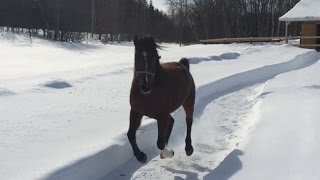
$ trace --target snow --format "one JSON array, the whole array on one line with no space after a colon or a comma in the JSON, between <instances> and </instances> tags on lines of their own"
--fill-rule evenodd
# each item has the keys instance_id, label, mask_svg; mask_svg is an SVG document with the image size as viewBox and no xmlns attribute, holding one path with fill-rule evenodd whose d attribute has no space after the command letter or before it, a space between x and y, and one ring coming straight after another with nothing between
<instances>
[{"instance_id":1,"label":"snow","mask_svg":"<svg viewBox=\"0 0 320 180\"><path fill-rule=\"evenodd\" d=\"M21 179L78 179L225 179L229 177L237 179L251 179L255 175L267 174L264 170L276 171L281 179L290 179L294 176L299 177L311 177L319 148L316 142L319 138L315 130L317 123L316 119L319 95L319 53L312 50L300 49L284 44L261 43L257 44L203 45L194 45L182 47L172 44L164 44L165 48L160 53L162 62L177 61L184 57L190 58L191 70L197 86L196 108L192 136L195 153L190 157L186 156L184 150L184 138L186 130L183 111L179 109L172 115L176 119L169 145L176 153L172 159L159 160L159 151L156 147L157 128L154 120L144 118L143 125L139 130L137 136L138 144L148 157L148 162L144 165L138 163L134 157L126 135L129 123L128 117L129 109L128 97L132 78L134 49L132 44L105 45L86 43L67 43L53 42L35 38L31 44L28 37L4 34L0 46L0 105L0 170L1 178L10 180ZM271 164L275 158L281 160L282 171ZM304 167L302 171L295 171L300 168L299 160L309 165ZM268 179L278 179L276 174L270 174ZM313 177L320 177L318 173Z\"/></svg>"},{"instance_id":2,"label":"snow","mask_svg":"<svg viewBox=\"0 0 320 180\"><path fill-rule=\"evenodd\" d=\"M293 8L284 15L278 19L281 21L320 21L320 1L318 0L302 0L296 4Z\"/></svg>"},{"instance_id":3,"label":"snow","mask_svg":"<svg viewBox=\"0 0 320 180\"><path fill-rule=\"evenodd\" d=\"M244 154L238 158L242 165L234 172L241 170L230 179L310 179L319 179L320 175L318 164L320 160L319 152L320 148L319 144L320 136L317 130L319 126L319 121L320 93L319 88L320 80L314 77L319 77L320 63L318 63L313 66L306 69L281 75L266 83L263 91L264 95L261 100L261 117L260 122L252 135L247 147L239 149Z\"/></svg>"}]
</instances>

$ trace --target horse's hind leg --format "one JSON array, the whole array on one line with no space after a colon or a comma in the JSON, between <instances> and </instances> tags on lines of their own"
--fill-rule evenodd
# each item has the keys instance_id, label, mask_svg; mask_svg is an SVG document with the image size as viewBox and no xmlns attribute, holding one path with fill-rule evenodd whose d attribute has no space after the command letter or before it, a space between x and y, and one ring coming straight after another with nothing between
<instances>
[{"instance_id":1,"label":"horse's hind leg","mask_svg":"<svg viewBox=\"0 0 320 180\"><path fill-rule=\"evenodd\" d=\"M130 124L129 129L127 134L128 138L133 150L135 156L139 162L144 163L146 162L147 158L146 154L140 151L140 150L136 142L136 132L139 127L141 123L142 115L136 112L131 109L130 114Z\"/></svg>"},{"instance_id":2,"label":"horse's hind leg","mask_svg":"<svg viewBox=\"0 0 320 180\"><path fill-rule=\"evenodd\" d=\"M191 132L193 120L194 107L195 99L195 93L193 92L186 101L183 105L183 107L185 111L186 115L187 133L185 141L186 144L185 149L187 156L191 156L194 150L192 144L191 136Z\"/></svg>"}]
</instances>

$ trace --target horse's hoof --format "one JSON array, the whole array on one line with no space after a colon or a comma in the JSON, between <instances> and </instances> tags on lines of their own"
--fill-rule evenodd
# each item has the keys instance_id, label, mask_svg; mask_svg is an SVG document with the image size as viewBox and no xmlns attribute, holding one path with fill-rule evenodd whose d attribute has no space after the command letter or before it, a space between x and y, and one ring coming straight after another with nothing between
<instances>
[{"instance_id":1,"label":"horse's hoof","mask_svg":"<svg viewBox=\"0 0 320 180\"><path fill-rule=\"evenodd\" d=\"M141 163L145 163L147 161L147 157L145 153L141 152L140 153L137 157L136 157L139 162Z\"/></svg>"},{"instance_id":2,"label":"horse's hoof","mask_svg":"<svg viewBox=\"0 0 320 180\"><path fill-rule=\"evenodd\" d=\"M174 151L167 148L163 149L165 150L161 150L160 154L160 158L163 159L168 158L172 158L174 155Z\"/></svg>"},{"instance_id":3,"label":"horse's hoof","mask_svg":"<svg viewBox=\"0 0 320 180\"><path fill-rule=\"evenodd\" d=\"M187 156L191 156L192 155L194 150L192 146L189 148L186 147L185 149L186 153Z\"/></svg>"}]
</instances>

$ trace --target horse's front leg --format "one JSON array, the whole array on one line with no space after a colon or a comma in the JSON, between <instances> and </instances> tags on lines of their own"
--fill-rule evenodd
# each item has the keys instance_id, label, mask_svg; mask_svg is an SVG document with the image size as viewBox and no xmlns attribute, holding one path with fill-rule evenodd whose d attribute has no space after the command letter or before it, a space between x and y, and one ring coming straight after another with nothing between
<instances>
[{"instance_id":1,"label":"horse's front leg","mask_svg":"<svg viewBox=\"0 0 320 180\"><path fill-rule=\"evenodd\" d=\"M158 119L157 117L158 127L158 136L157 145L159 149L160 151L161 149L160 156L161 159L166 158L173 157L174 153L174 152L166 147L167 145L168 140L171 133L172 127L173 125L171 121L172 121L170 114L164 114L166 115L161 115Z\"/></svg>"},{"instance_id":2,"label":"horse's front leg","mask_svg":"<svg viewBox=\"0 0 320 180\"><path fill-rule=\"evenodd\" d=\"M133 150L135 156L139 162L144 163L146 162L147 158L146 154L141 151L140 150L136 142L136 132L139 127L141 123L142 115L139 113L138 113L131 109L130 114L130 124L129 129L127 134L128 138Z\"/></svg>"}]
</instances>

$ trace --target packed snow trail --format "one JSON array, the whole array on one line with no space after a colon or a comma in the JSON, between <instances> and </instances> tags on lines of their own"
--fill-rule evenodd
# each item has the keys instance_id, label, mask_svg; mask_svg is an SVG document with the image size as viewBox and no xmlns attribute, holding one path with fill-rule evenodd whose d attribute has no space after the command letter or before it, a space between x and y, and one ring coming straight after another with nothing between
<instances>
[{"instance_id":1,"label":"packed snow trail","mask_svg":"<svg viewBox=\"0 0 320 180\"><path fill-rule=\"evenodd\" d=\"M204 175L213 170L217 165L229 152L230 149L234 149L246 136L246 132L254 121L256 102L258 96L262 85L258 84L220 97L213 101L206 107L202 116L200 116L200 121L194 123L193 128L193 144L196 148L194 154L190 157L186 157L184 149L185 143L182 141L171 143L171 147L175 150L175 156L171 159L160 160L159 155L159 150L155 148L151 152L157 156L149 161L147 165L143 166L134 172L130 171L133 165L139 164L130 162L125 166L120 168L104 178L105 180L110 179L160 179L201 179ZM184 121L185 120L181 119L177 119L176 123L183 127ZM176 132L174 136L178 136Z\"/></svg>"},{"instance_id":2,"label":"packed snow trail","mask_svg":"<svg viewBox=\"0 0 320 180\"><path fill-rule=\"evenodd\" d=\"M133 158L130 145L126 140L125 135L119 137L118 142L125 142L122 144L116 144L111 147L91 156L74 163L69 166L52 173L44 178L53 180L58 179L104 179L117 178L124 179L133 178L142 179L150 171L150 176L154 173L152 169L159 169L166 161L158 162L158 157L159 153L154 144L156 141L156 123L152 123L139 129L137 136L137 140L141 148L148 155L148 164L145 166L141 165ZM198 88L197 94L194 130L197 124L203 124L202 116L206 116L204 112L208 104L226 96L231 95L230 101L232 103L219 106L221 109L224 106L231 106L235 102L240 102L244 101L248 104L254 104L245 109L241 114L248 123L243 123L239 128L241 132L249 127L251 123L250 118L254 117L254 111L252 116L245 117L245 114L249 113L255 108L254 103L255 99L250 97L259 95L254 93L256 90L249 89L256 84L262 83L282 73L307 67L315 63L319 60L319 54L315 52L310 52L299 56L288 62L271 65L240 73L225 78ZM183 141L185 135L180 132L185 132L183 111L180 108L173 116L176 120L169 146L175 147L175 158L183 158L183 161L169 161L173 163L178 162L175 166L184 165L180 162L191 162L196 160L191 158L200 158L196 154L188 160L184 152L178 150ZM210 167L215 166L229 153L228 150L232 150L235 145L240 142L238 138L240 136L235 132L226 130L226 133L220 137L229 136L234 137L225 142L230 146L220 149L212 148L216 150L210 152L211 146L205 146L208 142L200 144L193 147L200 153L201 146L208 147L201 151L208 151L216 156L209 162ZM234 94L241 93L242 92L250 92L240 96L240 100L233 101ZM206 172L210 170L209 168L204 168L194 165L199 172ZM193 130L192 137L196 139L197 134L204 134L203 131L197 133ZM170 172L176 173L185 171L170 169L166 169ZM221 112L222 114L233 113L235 117L237 112ZM228 129L230 124L226 125L222 125L223 129ZM249 95L250 103L246 102ZM208 157L204 157L205 160L212 159ZM210 130L208 130L207 134L210 134ZM154 167L150 164L155 163ZM206 135L204 138L209 139Z\"/></svg>"}]
</instances>

